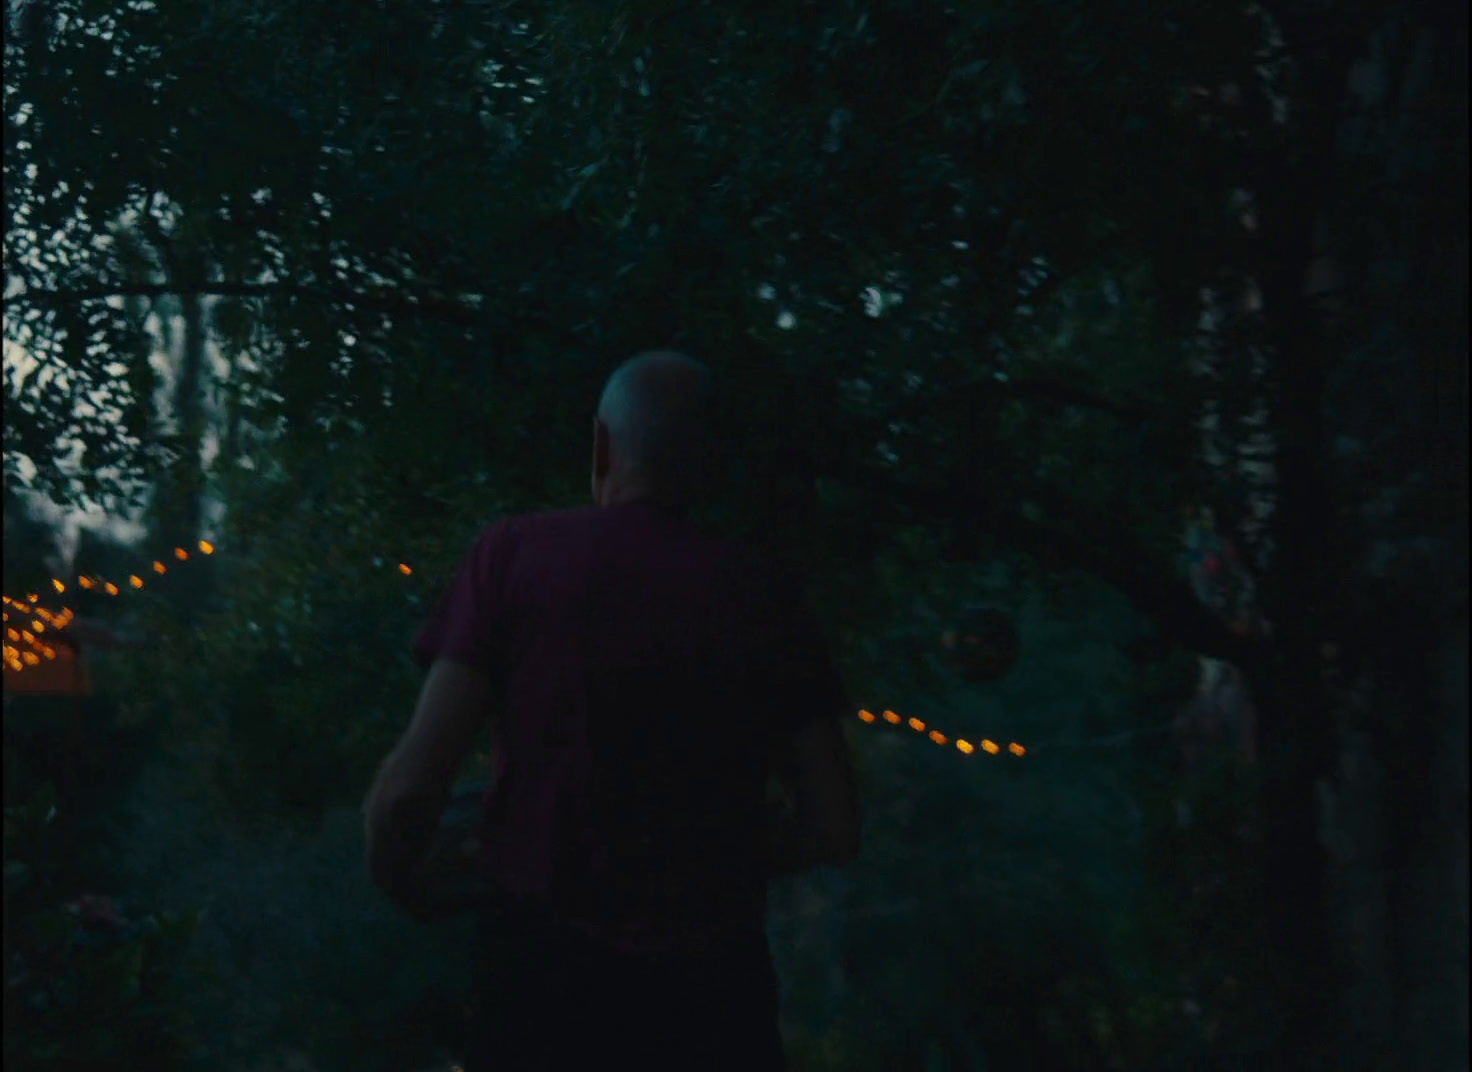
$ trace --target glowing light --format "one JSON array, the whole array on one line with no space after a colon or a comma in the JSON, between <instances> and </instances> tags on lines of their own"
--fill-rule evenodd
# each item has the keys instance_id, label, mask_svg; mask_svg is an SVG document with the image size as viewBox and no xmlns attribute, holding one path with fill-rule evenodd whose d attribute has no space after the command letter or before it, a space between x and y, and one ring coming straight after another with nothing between
<instances>
[{"instance_id":1,"label":"glowing light","mask_svg":"<svg viewBox=\"0 0 1472 1072\"><path fill-rule=\"evenodd\" d=\"M108 594L115 596L119 594L119 590L117 586L111 582L105 582L105 588Z\"/></svg>"},{"instance_id":2,"label":"glowing light","mask_svg":"<svg viewBox=\"0 0 1472 1072\"><path fill-rule=\"evenodd\" d=\"M208 541L202 540L199 543L199 549L203 554L208 555L213 554L215 549L214 545Z\"/></svg>"},{"instance_id":3,"label":"glowing light","mask_svg":"<svg viewBox=\"0 0 1472 1072\"><path fill-rule=\"evenodd\" d=\"M1021 745L1015 742L1009 744L1008 748L1014 755L1021 756L1026 753L1026 749Z\"/></svg>"},{"instance_id":4,"label":"glowing light","mask_svg":"<svg viewBox=\"0 0 1472 1072\"><path fill-rule=\"evenodd\" d=\"M955 742L958 750L968 755L974 753L975 747L969 742L963 739L959 739Z\"/></svg>"},{"instance_id":5,"label":"glowing light","mask_svg":"<svg viewBox=\"0 0 1472 1072\"><path fill-rule=\"evenodd\" d=\"M863 721L867 723L872 723L876 721L877 717L873 712L866 710L860 710L858 713L858 717Z\"/></svg>"},{"instance_id":6,"label":"glowing light","mask_svg":"<svg viewBox=\"0 0 1472 1072\"><path fill-rule=\"evenodd\" d=\"M56 657L56 651L52 648L48 647L42 650L44 655L48 660L54 660Z\"/></svg>"},{"instance_id":7,"label":"glowing light","mask_svg":"<svg viewBox=\"0 0 1472 1072\"><path fill-rule=\"evenodd\" d=\"M175 548L174 553L177 559L181 561L187 560L189 557L189 553L182 548Z\"/></svg>"},{"instance_id":8,"label":"glowing light","mask_svg":"<svg viewBox=\"0 0 1472 1072\"><path fill-rule=\"evenodd\" d=\"M167 568L161 561L154 561L152 564L154 571L159 574L164 574L167 572Z\"/></svg>"},{"instance_id":9,"label":"glowing light","mask_svg":"<svg viewBox=\"0 0 1472 1072\"><path fill-rule=\"evenodd\" d=\"M52 583L55 589L59 593L64 593L66 590L66 585L58 579L53 579Z\"/></svg>"},{"instance_id":10,"label":"glowing light","mask_svg":"<svg viewBox=\"0 0 1472 1072\"><path fill-rule=\"evenodd\" d=\"M33 652L27 651L22 654L22 658L26 665L33 666L39 665L40 657Z\"/></svg>"},{"instance_id":11,"label":"glowing light","mask_svg":"<svg viewBox=\"0 0 1472 1072\"><path fill-rule=\"evenodd\" d=\"M943 745L948 743L947 737L943 734L937 731L932 730L929 734L929 737L938 744Z\"/></svg>"},{"instance_id":12,"label":"glowing light","mask_svg":"<svg viewBox=\"0 0 1472 1072\"><path fill-rule=\"evenodd\" d=\"M39 603L39 597L36 593L32 593L27 596L29 602L32 604Z\"/></svg>"},{"instance_id":13,"label":"glowing light","mask_svg":"<svg viewBox=\"0 0 1472 1072\"><path fill-rule=\"evenodd\" d=\"M22 637L29 642L34 643L36 638L29 630L22 630L21 633Z\"/></svg>"},{"instance_id":14,"label":"glowing light","mask_svg":"<svg viewBox=\"0 0 1472 1072\"><path fill-rule=\"evenodd\" d=\"M924 731L926 727L924 722L916 718L912 717L908 719L908 725L913 729L917 731Z\"/></svg>"},{"instance_id":15,"label":"glowing light","mask_svg":"<svg viewBox=\"0 0 1472 1072\"><path fill-rule=\"evenodd\" d=\"M412 568L401 562L398 567L401 573L407 576L412 574Z\"/></svg>"},{"instance_id":16,"label":"glowing light","mask_svg":"<svg viewBox=\"0 0 1472 1072\"><path fill-rule=\"evenodd\" d=\"M136 575L130 575L129 580L130 584L136 589L140 589L145 585L142 579Z\"/></svg>"},{"instance_id":17,"label":"glowing light","mask_svg":"<svg viewBox=\"0 0 1472 1072\"><path fill-rule=\"evenodd\" d=\"M1000 747L994 742L988 739L981 740L981 747L990 754L996 754L1000 752Z\"/></svg>"},{"instance_id":18,"label":"glowing light","mask_svg":"<svg viewBox=\"0 0 1472 1072\"><path fill-rule=\"evenodd\" d=\"M93 580L87 576L83 576L78 579L79 584L82 588L89 589L95 586Z\"/></svg>"},{"instance_id":19,"label":"glowing light","mask_svg":"<svg viewBox=\"0 0 1472 1072\"><path fill-rule=\"evenodd\" d=\"M31 623L32 628L38 633L45 632L45 624L39 620L33 620Z\"/></svg>"},{"instance_id":20,"label":"glowing light","mask_svg":"<svg viewBox=\"0 0 1472 1072\"><path fill-rule=\"evenodd\" d=\"M885 720L893 724L898 724L902 721L900 716L891 710L887 710L882 713Z\"/></svg>"},{"instance_id":21,"label":"glowing light","mask_svg":"<svg viewBox=\"0 0 1472 1072\"><path fill-rule=\"evenodd\" d=\"M8 628L6 631L8 637L13 640L18 641L20 640L19 632L13 628Z\"/></svg>"}]
</instances>

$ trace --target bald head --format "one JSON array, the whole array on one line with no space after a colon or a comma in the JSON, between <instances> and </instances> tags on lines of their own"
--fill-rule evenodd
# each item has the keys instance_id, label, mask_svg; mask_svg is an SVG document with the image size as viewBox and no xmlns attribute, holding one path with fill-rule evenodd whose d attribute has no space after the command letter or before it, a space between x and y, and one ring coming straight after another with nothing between
<instances>
[{"instance_id":1,"label":"bald head","mask_svg":"<svg viewBox=\"0 0 1472 1072\"><path fill-rule=\"evenodd\" d=\"M704 364L676 351L653 351L637 355L620 365L611 376L601 397L596 417L593 484L595 501L608 505L643 494L684 505L693 500L707 476L715 439L713 427L715 392L713 376Z\"/></svg>"}]
</instances>

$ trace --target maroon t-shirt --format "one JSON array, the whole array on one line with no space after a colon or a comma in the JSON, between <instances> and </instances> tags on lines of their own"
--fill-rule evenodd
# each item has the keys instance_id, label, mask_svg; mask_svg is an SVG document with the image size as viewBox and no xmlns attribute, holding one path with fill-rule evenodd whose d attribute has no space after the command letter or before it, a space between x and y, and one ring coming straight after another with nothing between
<instances>
[{"instance_id":1,"label":"maroon t-shirt","mask_svg":"<svg viewBox=\"0 0 1472 1072\"><path fill-rule=\"evenodd\" d=\"M482 532L413 648L422 667L442 656L482 669L505 695L499 747L483 819L486 877L512 895L541 904L571 926L616 949L657 952L700 952L735 945L761 935L766 911L764 836L769 747L808 719L846 715L850 703L825 641L794 580L732 542L711 537L648 502L513 516Z\"/></svg>"}]
</instances>

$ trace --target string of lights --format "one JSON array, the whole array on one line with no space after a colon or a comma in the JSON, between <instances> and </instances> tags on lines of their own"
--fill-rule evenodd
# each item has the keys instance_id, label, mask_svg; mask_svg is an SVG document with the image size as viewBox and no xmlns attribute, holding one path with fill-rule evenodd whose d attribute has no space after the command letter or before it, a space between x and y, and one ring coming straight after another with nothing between
<instances>
[{"instance_id":1,"label":"string of lights","mask_svg":"<svg viewBox=\"0 0 1472 1072\"><path fill-rule=\"evenodd\" d=\"M903 725L944 747L952 745L963 754L974 755L979 745L963 738L952 738L936 729L930 727L922 720L912 717L906 719L890 709L877 716L865 708L856 713L860 720L869 724L875 724L881 721L894 725ZM1003 752L1005 747L990 739L984 738L979 741L980 750L986 754L997 755ZM1014 756L1020 757L1027 754L1028 749L1016 741L1006 744L1005 750Z\"/></svg>"},{"instance_id":2,"label":"string of lights","mask_svg":"<svg viewBox=\"0 0 1472 1072\"><path fill-rule=\"evenodd\" d=\"M18 673L60 656L58 645L45 637L48 628L59 635L76 619L76 611L66 605L57 613L42 605L40 593L29 593L23 601L3 594L5 630L4 661L7 670ZM71 588L93 591L117 597L125 590L121 585L98 574L81 574L69 585L60 578L51 578L51 584L56 595L64 595ZM143 590L148 582L139 574L129 574L125 583L133 590ZM215 544L202 539L198 544L198 553L207 556L215 553ZM182 547L174 547L173 555L177 562L190 561L191 552ZM155 575L166 575L170 570L162 560L154 560L150 568ZM16 612L16 624L12 625L12 612Z\"/></svg>"},{"instance_id":3,"label":"string of lights","mask_svg":"<svg viewBox=\"0 0 1472 1072\"><path fill-rule=\"evenodd\" d=\"M6 639L4 661L7 668L18 673L58 656L57 646L44 638L48 628L58 633L64 631L76 617L75 610L66 606L57 614L40 605L41 595L30 592L24 602L6 595L2 597L5 607ZM975 744L964 738L952 738L915 717L906 718L889 709L879 715L862 708L856 716L867 724L887 723L907 727L943 747L953 746L964 755L974 755L978 750L989 755L998 755L1005 751L1016 757L1026 756L1028 749L1014 741L1005 746L985 737ZM116 597L124 590L121 585L100 576L83 574L73 582L79 589L97 591ZM144 577L132 573L126 582L134 591L146 588ZM215 553L215 546L207 540L198 543L199 553L207 556ZM177 546L172 552L178 562L190 561L191 553ZM151 568L156 575L168 574L168 567L160 560L153 560ZM58 578L52 578L52 584L58 596L68 591L68 585ZM412 576L415 570L401 561L396 567L403 576ZM11 626L12 610L16 612L21 623Z\"/></svg>"}]
</instances>

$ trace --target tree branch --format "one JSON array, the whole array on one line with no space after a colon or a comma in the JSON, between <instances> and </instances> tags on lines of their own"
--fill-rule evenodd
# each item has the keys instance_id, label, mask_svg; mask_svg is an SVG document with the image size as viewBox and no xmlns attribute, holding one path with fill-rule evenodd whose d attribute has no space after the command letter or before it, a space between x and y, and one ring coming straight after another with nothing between
<instances>
[{"instance_id":1,"label":"tree branch","mask_svg":"<svg viewBox=\"0 0 1472 1072\"><path fill-rule=\"evenodd\" d=\"M209 282L188 285L166 284L129 284L69 289L42 289L28 288L19 296L43 304L59 305L118 297L209 296L296 300L300 299L339 304L347 304L404 315L428 317L469 325L477 322L484 316L483 312L461 301L436 297L421 297L407 293L350 291L340 291L294 284Z\"/></svg>"}]
</instances>

